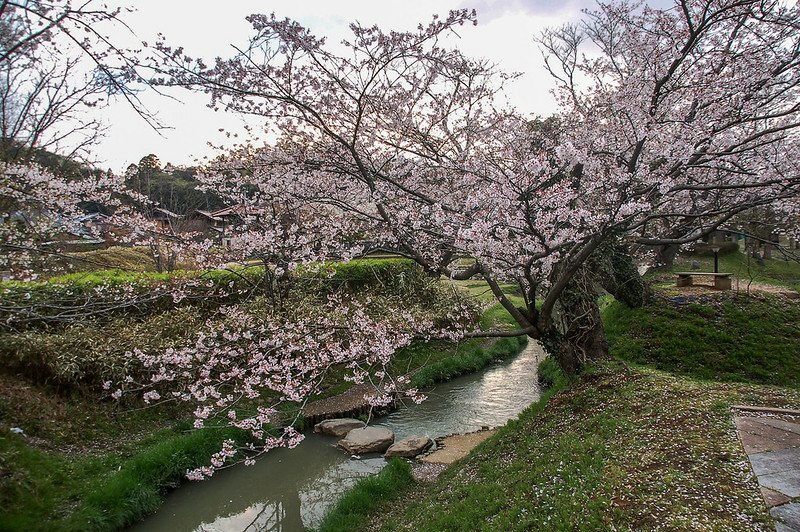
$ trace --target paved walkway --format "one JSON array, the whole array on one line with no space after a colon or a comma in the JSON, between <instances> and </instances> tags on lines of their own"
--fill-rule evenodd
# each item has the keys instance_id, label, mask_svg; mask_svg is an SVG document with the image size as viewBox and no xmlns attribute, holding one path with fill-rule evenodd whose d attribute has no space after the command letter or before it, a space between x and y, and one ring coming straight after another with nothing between
<instances>
[{"instance_id":1,"label":"paved walkway","mask_svg":"<svg viewBox=\"0 0 800 532\"><path fill-rule=\"evenodd\" d=\"M754 472L758 479L761 491L772 516L776 519L777 532L800 532L800 412L776 409L770 410L758 411L739 410L734 420L741 440L750 460Z\"/></svg>"}]
</instances>

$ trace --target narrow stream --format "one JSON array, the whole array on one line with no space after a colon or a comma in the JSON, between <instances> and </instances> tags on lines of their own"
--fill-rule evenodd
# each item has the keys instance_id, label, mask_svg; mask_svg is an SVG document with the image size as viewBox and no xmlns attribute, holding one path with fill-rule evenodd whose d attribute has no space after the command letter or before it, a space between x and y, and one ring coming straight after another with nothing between
<instances>
[{"instance_id":1,"label":"narrow stream","mask_svg":"<svg viewBox=\"0 0 800 532\"><path fill-rule=\"evenodd\" d=\"M219 472L209 481L185 484L169 495L161 509L153 516L131 529L138 532L215 531L299 531L317 526L328 508L361 477L378 472L385 464L383 457L352 458L335 447L336 438L307 433L304 441L294 450L277 449L267 454L252 467L239 466ZM403 407L373 424L393 429L398 440L413 434L434 437L478 430L485 426L496 427L516 416L540 395L536 368L544 354L539 344L531 341L523 352L511 361L491 366L480 372L437 385L422 404Z\"/></svg>"}]
</instances>

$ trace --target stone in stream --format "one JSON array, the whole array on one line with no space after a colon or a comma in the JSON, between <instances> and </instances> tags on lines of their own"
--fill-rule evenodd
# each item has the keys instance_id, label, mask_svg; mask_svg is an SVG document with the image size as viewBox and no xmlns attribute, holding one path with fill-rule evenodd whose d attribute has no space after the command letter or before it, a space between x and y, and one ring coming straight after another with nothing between
<instances>
[{"instance_id":1,"label":"stone in stream","mask_svg":"<svg viewBox=\"0 0 800 532\"><path fill-rule=\"evenodd\" d=\"M314 427L314 433L321 433L338 437L342 437L352 430L358 428L362 428L366 426L365 423L359 420L351 418L339 418L337 419L328 419L316 424Z\"/></svg>"},{"instance_id":2,"label":"stone in stream","mask_svg":"<svg viewBox=\"0 0 800 532\"><path fill-rule=\"evenodd\" d=\"M367 427L354 429L349 432L346 437L338 442L338 446L342 448L353 455L357 455L369 453L381 453L387 450L391 446L394 441L394 433L387 429L380 427L371 427Z\"/></svg>"},{"instance_id":3,"label":"stone in stream","mask_svg":"<svg viewBox=\"0 0 800 532\"><path fill-rule=\"evenodd\" d=\"M433 442L429 437L419 436L410 436L395 443L388 448L384 456L387 459L397 456L407 458L412 458L424 452L432 446Z\"/></svg>"}]
</instances>

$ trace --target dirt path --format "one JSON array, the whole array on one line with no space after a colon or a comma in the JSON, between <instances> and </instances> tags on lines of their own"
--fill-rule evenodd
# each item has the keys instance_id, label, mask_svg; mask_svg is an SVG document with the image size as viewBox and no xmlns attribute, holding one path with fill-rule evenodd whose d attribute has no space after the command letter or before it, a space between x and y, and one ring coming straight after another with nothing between
<instances>
[{"instance_id":1,"label":"dirt path","mask_svg":"<svg viewBox=\"0 0 800 532\"><path fill-rule=\"evenodd\" d=\"M772 295L779 295L791 299L796 299L800 298L800 294L790 288L758 282L749 283L749 279L733 278L733 285L731 291L722 291L714 288L712 281L711 283L700 281L690 286L680 287L674 286L674 276L673 279L673 286L668 287L666 291L671 294L678 293L689 295L723 294L731 292L747 292L749 286L750 293L764 293Z\"/></svg>"}]
</instances>

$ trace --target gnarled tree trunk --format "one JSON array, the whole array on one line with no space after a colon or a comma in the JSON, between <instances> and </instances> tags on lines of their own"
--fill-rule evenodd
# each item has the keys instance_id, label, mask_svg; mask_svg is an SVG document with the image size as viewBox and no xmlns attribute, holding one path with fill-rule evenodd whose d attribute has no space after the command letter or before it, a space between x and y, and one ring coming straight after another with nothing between
<instances>
[{"instance_id":1,"label":"gnarled tree trunk","mask_svg":"<svg viewBox=\"0 0 800 532\"><path fill-rule=\"evenodd\" d=\"M604 289L624 304L634 308L643 306L649 298L649 289L639 273L628 247L617 243L608 243L597 249L592 257L575 275L559 298L554 311L552 325L541 335L541 340L548 351L558 362L563 371L570 373L580 372L587 363L608 357L609 351L598 303L599 293Z\"/></svg>"},{"instance_id":2,"label":"gnarled tree trunk","mask_svg":"<svg viewBox=\"0 0 800 532\"><path fill-rule=\"evenodd\" d=\"M617 243L609 243L596 251L590 261L589 266L592 275L597 281L599 285L617 300L632 308L639 308L649 300L650 294L649 288L642 278L628 246Z\"/></svg>"},{"instance_id":3,"label":"gnarled tree trunk","mask_svg":"<svg viewBox=\"0 0 800 532\"><path fill-rule=\"evenodd\" d=\"M573 374L581 371L587 363L608 357L608 347L597 301L597 292L588 269L582 268L569 284L560 297L555 309L552 327L542 335L541 340L547 350L556 359L563 371Z\"/></svg>"}]
</instances>

